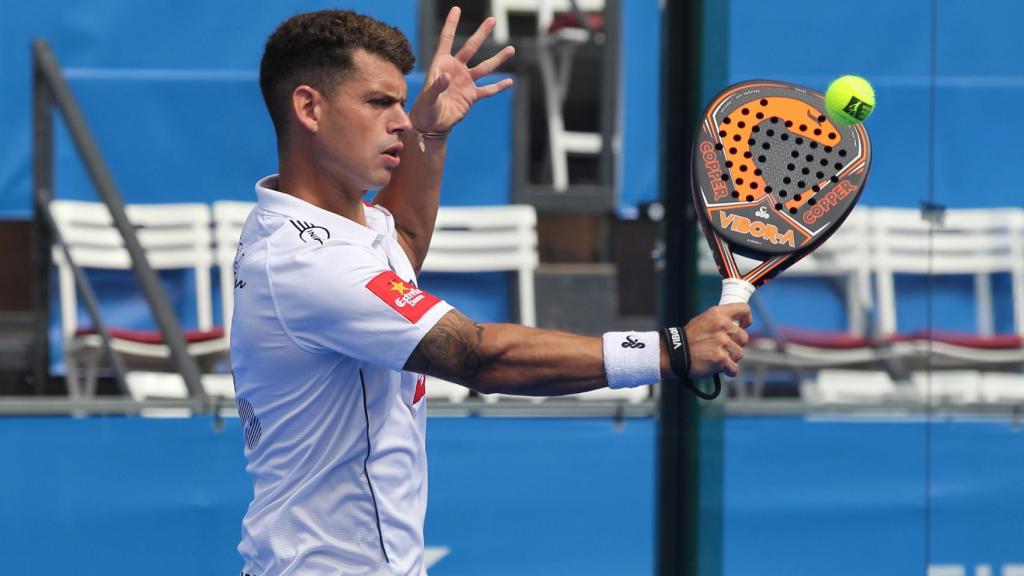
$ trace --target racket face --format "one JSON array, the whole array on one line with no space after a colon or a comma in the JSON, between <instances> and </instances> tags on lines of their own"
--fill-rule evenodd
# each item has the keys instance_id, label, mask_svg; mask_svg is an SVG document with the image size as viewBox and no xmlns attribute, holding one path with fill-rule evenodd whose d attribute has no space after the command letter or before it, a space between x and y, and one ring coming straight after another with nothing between
<instances>
[{"instance_id":1,"label":"racket face","mask_svg":"<svg viewBox=\"0 0 1024 576\"><path fill-rule=\"evenodd\" d=\"M716 96L706 110L695 137L692 163L694 205L722 276L741 278L757 286L787 268L823 242L844 220L860 197L870 166L871 149L867 133L862 125L841 126L826 117L823 94L791 84L771 81L750 81L731 86ZM733 253L762 262L752 270L743 274L736 266Z\"/></svg>"}]
</instances>

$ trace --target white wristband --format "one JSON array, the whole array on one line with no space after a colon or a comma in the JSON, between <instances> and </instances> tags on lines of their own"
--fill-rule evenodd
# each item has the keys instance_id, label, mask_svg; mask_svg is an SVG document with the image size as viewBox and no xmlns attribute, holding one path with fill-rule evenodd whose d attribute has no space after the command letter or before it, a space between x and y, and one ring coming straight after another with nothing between
<instances>
[{"instance_id":1,"label":"white wristband","mask_svg":"<svg viewBox=\"0 0 1024 576\"><path fill-rule=\"evenodd\" d=\"M604 364L609 388L615 389L654 384L661 380L660 358L660 336L658 332L610 332L603 335Z\"/></svg>"}]
</instances>

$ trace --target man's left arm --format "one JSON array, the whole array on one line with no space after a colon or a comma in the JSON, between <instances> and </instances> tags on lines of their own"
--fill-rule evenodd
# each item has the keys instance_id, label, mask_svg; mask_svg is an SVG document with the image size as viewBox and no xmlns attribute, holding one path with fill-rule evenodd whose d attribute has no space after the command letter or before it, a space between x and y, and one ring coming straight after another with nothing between
<instances>
[{"instance_id":1,"label":"man's left arm","mask_svg":"<svg viewBox=\"0 0 1024 576\"><path fill-rule=\"evenodd\" d=\"M439 203L441 181L447 149L447 136L453 126L463 119L475 102L503 91L512 85L511 78L489 85L477 86L476 82L492 72L514 55L514 49L509 45L490 58L470 68L468 63L494 28L494 18L487 18L453 57L452 50L461 9L454 7L449 13L439 38L438 47L426 76L425 84L410 113L412 129L404 134L400 165L395 171L389 184L378 192L375 201L394 215L400 241L418 274L425 258L431 239Z\"/></svg>"}]
</instances>

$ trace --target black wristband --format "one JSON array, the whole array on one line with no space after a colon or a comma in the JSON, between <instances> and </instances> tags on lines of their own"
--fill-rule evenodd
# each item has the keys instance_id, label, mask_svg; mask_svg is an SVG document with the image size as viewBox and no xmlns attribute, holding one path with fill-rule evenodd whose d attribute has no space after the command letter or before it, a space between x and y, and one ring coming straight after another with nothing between
<instances>
[{"instance_id":1,"label":"black wristband","mask_svg":"<svg viewBox=\"0 0 1024 576\"><path fill-rule=\"evenodd\" d=\"M670 360L670 365L672 371L678 379L684 379L688 378L690 367L690 360L689 349L685 329L681 327L670 327L662 330L663 335Z\"/></svg>"}]
</instances>

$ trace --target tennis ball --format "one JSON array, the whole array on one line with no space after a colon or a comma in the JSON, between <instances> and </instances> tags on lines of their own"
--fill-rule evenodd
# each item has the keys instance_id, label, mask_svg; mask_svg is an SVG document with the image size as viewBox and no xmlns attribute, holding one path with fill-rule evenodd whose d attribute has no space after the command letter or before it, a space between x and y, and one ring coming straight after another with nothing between
<instances>
[{"instance_id":1,"label":"tennis ball","mask_svg":"<svg viewBox=\"0 0 1024 576\"><path fill-rule=\"evenodd\" d=\"M828 114L833 121L843 125L853 125L865 120L872 112L875 105L875 100L873 88L864 78L852 75L845 75L831 82L825 94L825 104Z\"/></svg>"}]
</instances>

